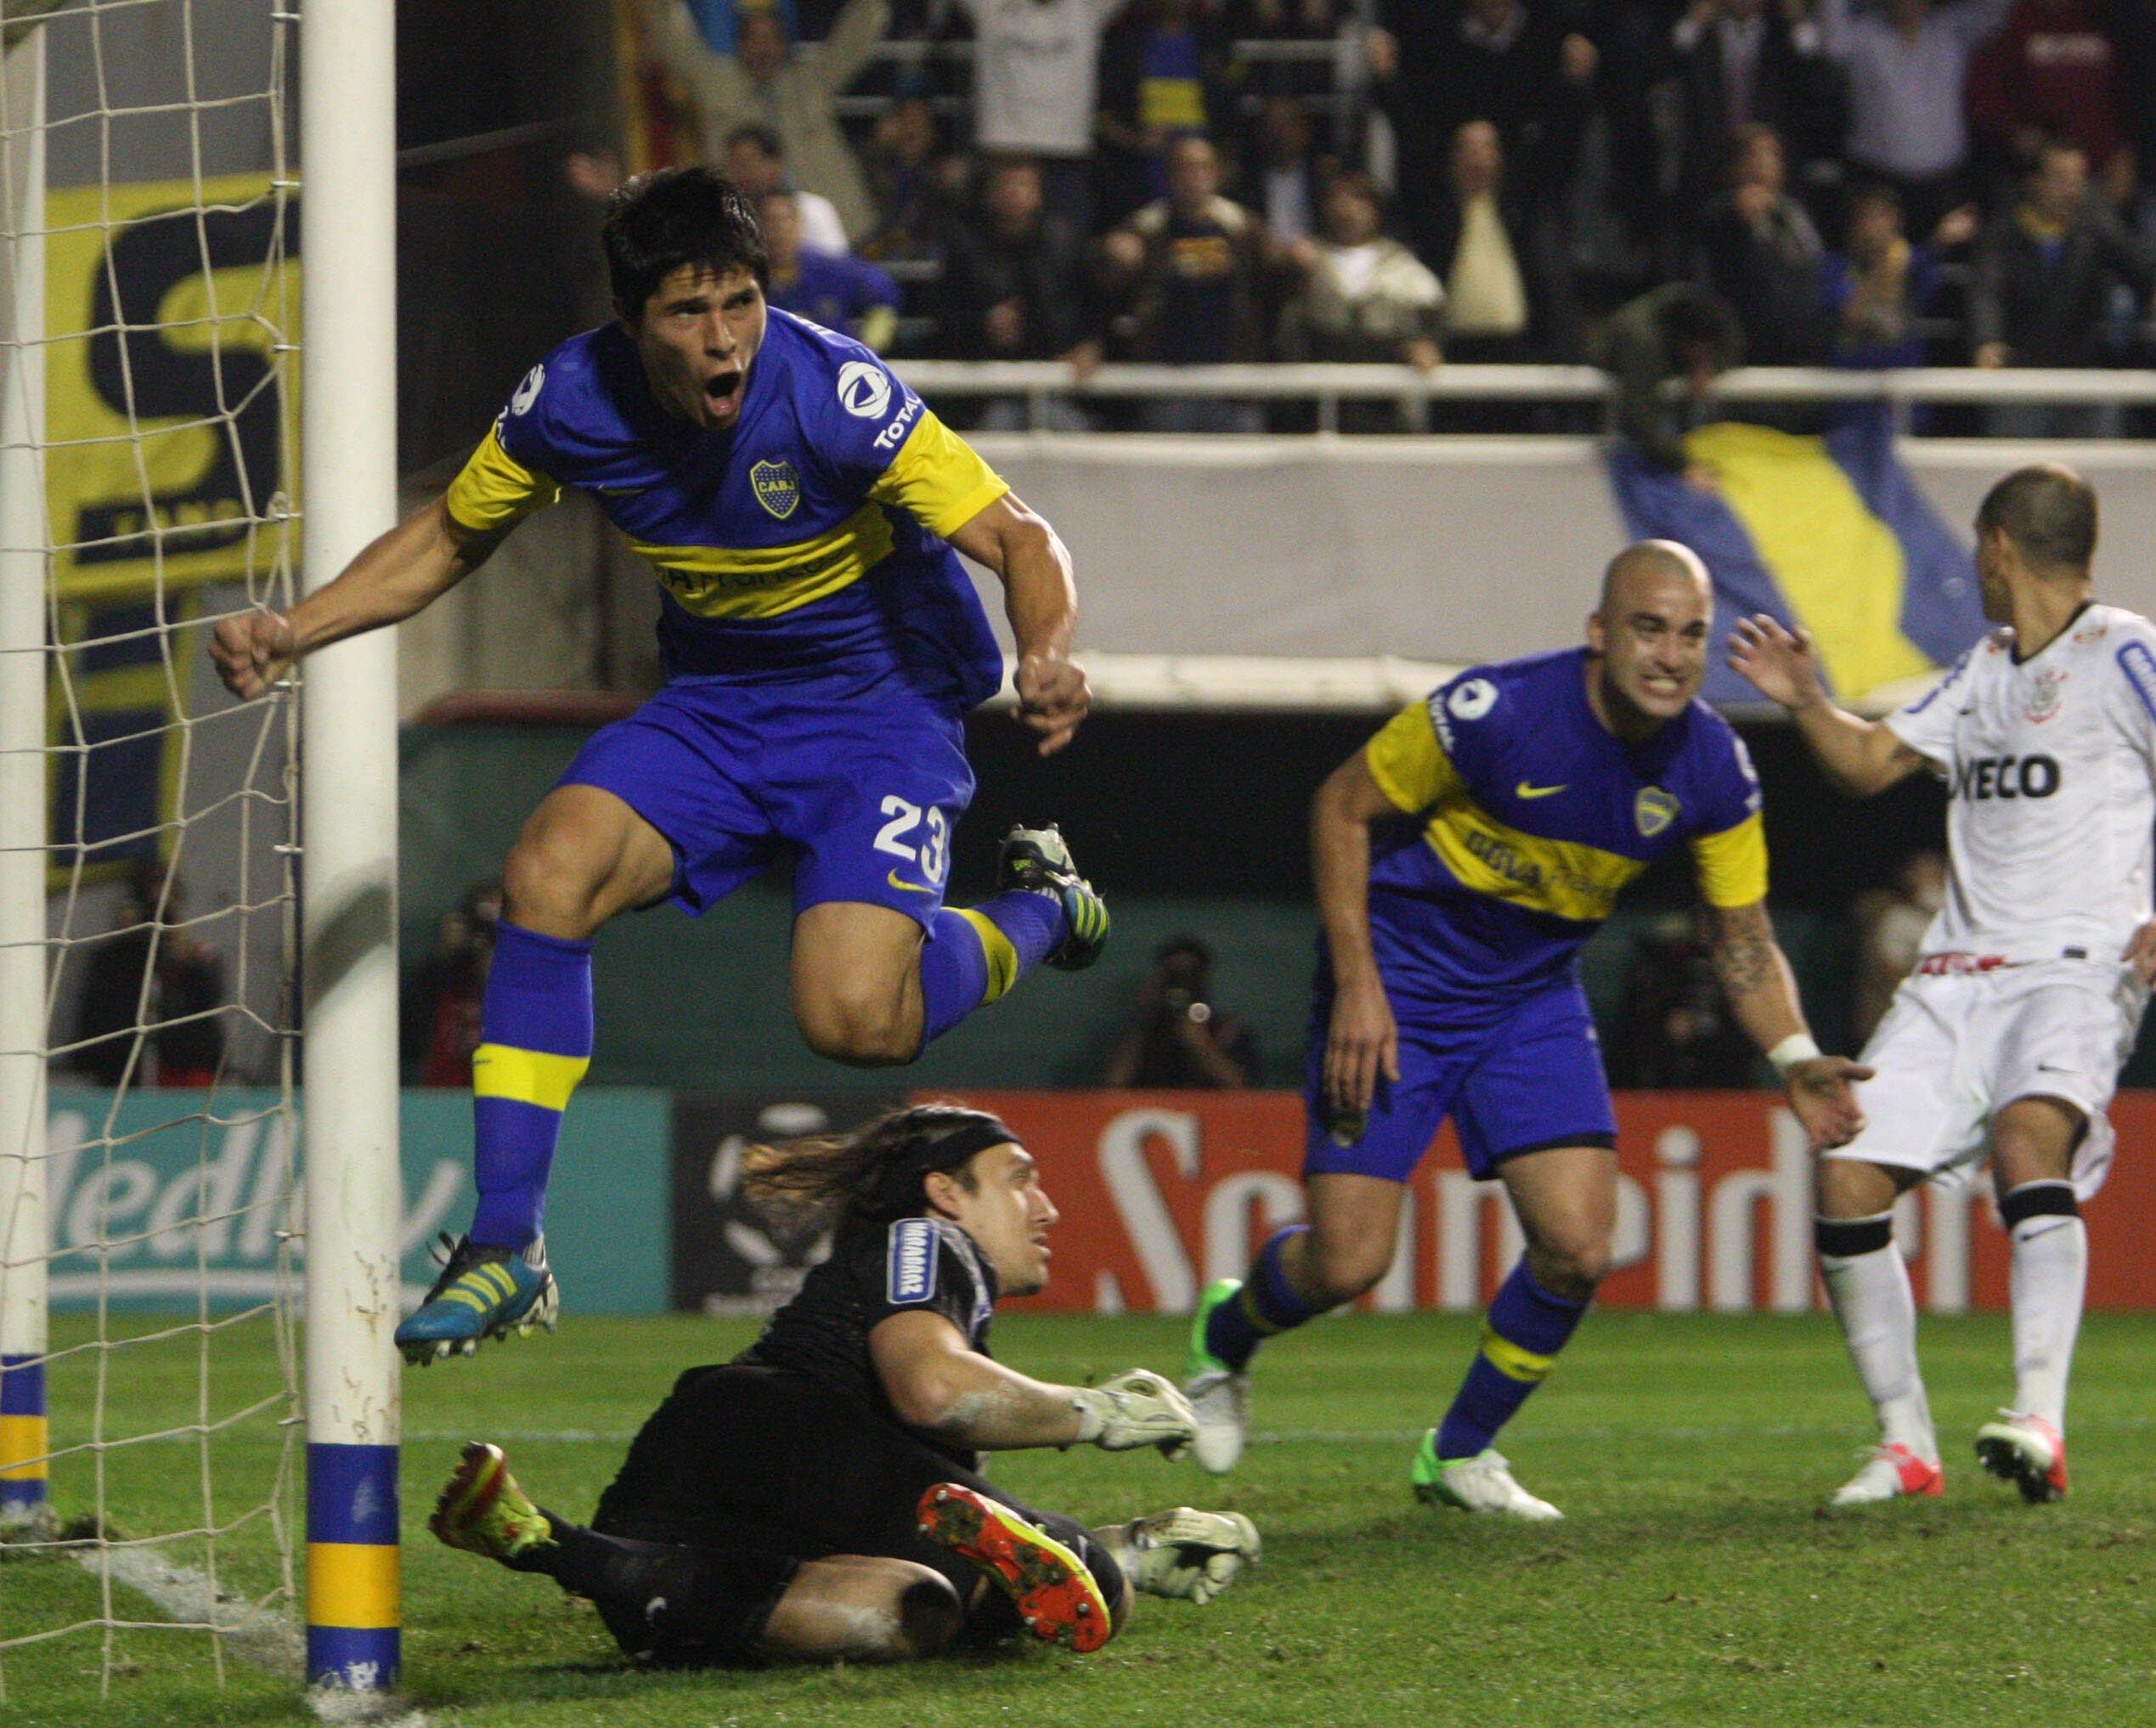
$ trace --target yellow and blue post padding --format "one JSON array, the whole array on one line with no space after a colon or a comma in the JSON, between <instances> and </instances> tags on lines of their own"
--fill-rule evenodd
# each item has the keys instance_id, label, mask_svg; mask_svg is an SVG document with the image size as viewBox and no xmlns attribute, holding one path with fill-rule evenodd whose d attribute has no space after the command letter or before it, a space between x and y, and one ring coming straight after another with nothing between
<instances>
[{"instance_id":1,"label":"yellow and blue post padding","mask_svg":"<svg viewBox=\"0 0 2156 1728\"><path fill-rule=\"evenodd\" d=\"M381 1691L394 1685L400 1668L398 1449L395 1446L310 1443L308 1448L307 1637L308 1682L364 1691Z\"/></svg>"},{"instance_id":2,"label":"yellow and blue post padding","mask_svg":"<svg viewBox=\"0 0 2156 1728\"><path fill-rule=\"evenodd\" d=\"M24 1522L37 1515L46 1504L48 1487L48 1441L44 1360L41 1356L0 1356L0 1523Z\"/></svg>"}]
</instances>

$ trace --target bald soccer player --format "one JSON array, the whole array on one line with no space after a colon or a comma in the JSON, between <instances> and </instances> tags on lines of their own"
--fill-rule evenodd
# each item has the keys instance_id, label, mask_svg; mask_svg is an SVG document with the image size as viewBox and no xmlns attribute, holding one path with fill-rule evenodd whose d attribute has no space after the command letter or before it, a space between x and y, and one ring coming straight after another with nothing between
<instances>
[{"instance_id":1,"label":"bald soccer player","mask_svg":"<svg viewBox=\"0 0 2156 1728\"><path fill-rule=\"evenodd\" d=\"M1197 1458L1216 1472L1232 1468L1244 1444L1249 1364L1261 1341L1369 1291L1391 1264L1407 1183L1449 1115L1472 1175L1505 1183L1527 1245L1489 1307L1482 1344L1442 1423L1425 1434L1410 1471L1419 1499L1473 1511L1546 1521L1561 1514L1519 1486L1493 1443L1577 1328L1609 1262L1617 1195L1616 1121L1575 957L1628 883L1679 843L1689 843L1715 923L1715 965L1739 1020L1784 1077L1792 1108L1821 1147L1847 1141L1862 1123L1849 1082L1866 1071L1815 1046L1769 920L1759 789L1743 744L1700 699L1713 613L1709 581L1694 554L1671 541L1633 545L1611 564L1583 647L1470 669L1403 712L1327 780L1313 802L1311 844L1322 926L1307 1078L1307 1219L1265 1243L1247 1279L1211 1285L1195 1321L1188 1392L1199 1416Z\"/></svg>"}]
</instances>

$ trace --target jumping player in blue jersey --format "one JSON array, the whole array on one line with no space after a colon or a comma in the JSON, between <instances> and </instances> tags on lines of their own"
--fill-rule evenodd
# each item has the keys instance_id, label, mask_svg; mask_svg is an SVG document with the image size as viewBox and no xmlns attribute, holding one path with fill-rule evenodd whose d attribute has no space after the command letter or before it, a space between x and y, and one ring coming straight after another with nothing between
<instances>
[{"instance_id":1,"label":"jumping player in blue jersey","mask_svg":"<svg viewBox=\"0 0 2156 1728\"><path fill-rule=\"evenodd\" d=\"M1014 830L1004 841L996 897L970 910L943 906L952 833L973 795L962 720L1001 684L1001 654L954 547L1000 576L1017 648L1019 710L1047 754L1066 745L1089 705L1084 672L1069 658L1075 606L1070 556L1057 536L866 347L765 305L768 262L753 216L731 182L699 167L637 178L616 195L602 234L618 322L569 340L532 370L449 491L369 545L338 578L281 616L262 611L220 623L211 650L229 688L255 697L308 651L414 615L480 566L519 521L572 486L584 489L656 568L666 686L633 715L595 734L528 823L505 866L505 904L475 1058L477 1214L424 1305L398 1330L398 1346L416 1363L553 1321L559 1304L542 1237L544 1193L562 1115L592 1053L591 939L616 914L669 900L698 915L781 855L794 860L793 1012L805 1041L820 1054L860 1066L904 1063L1039 962L1075 969L1098 957L1109 918L1054 830Z\"/></svg>"},{"instance_id":2,"label":"jumping player in blue jersey","mask_svg":"<svg viewBox=\"0 0 2156 1728\"><path fill-rule=\"evenodd\" d=\"M1243 1447L1247 1367L1261 1341L1355 1298L1380 1280L1394 1256L1405 1186L1446 1116L1453 1119L1470 1173L1504 1183L1527 1245L1489 1307L1482 1347L1442 1423L1424 1437L1410 1477L1423 1499L1532 1520L1561 1515L1519 1486L1493 1441L1551 1367L1609 1267L1617 1194L1614 1115L1574 957L1626 885L1660 855L1688 842L1717 924L1716 968L1739 1020L1784 1076L1795 1112L1823 1146L1848 1140L1861 1124L1848 1081L1870 1071L1817 1050L1764 906L1768 873L1757 783L1741 741L1696 696L1704 675L1713 598L1703 568L1686 548L1651 540L1630 547L1611 565L1584 648L1470 669L1402 713L1329 778L1315 800L1311 832L1323 932L1307 1082L1307 1223L1282 1230L1261 1246L1247 1282L1216 1282L1200 1303L1187 1390L1201 1420L1196 1455L1209 1470L1231 1469Z\"/></svg>"}]
</instances>

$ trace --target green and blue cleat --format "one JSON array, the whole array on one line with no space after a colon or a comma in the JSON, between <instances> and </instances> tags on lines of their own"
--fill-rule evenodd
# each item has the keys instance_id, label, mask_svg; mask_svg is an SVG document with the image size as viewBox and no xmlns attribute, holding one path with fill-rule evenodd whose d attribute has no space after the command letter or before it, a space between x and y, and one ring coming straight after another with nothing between
<instances>
[{"instance_id":1,"label":"green and blue cleat","mask_svg":"<svg viewBox=\"0 0 2156 1728\"><path fill-rule=\"evenodd\" d=\"M422 1305L396 1329L395 1343L408 1362L420 1366L453 1354L471 1355L483 1339L502 1340L539 1328L553 1331L560 1316L558 1289L540 1251L540 1264L533 1266L518 1250L472 1245L468 1236L453 1240L443 1234L447 1261Z\"/></svg>"},{"instance_id":2,"label":"green and blue cleat","mask_svg":"<svg viewBox=\"0 0 2156 1728\"><path fill-rule=\"evenodd\" d=\"M1563 1516L1556 1507L1529 1494L1513 1477L1508 1460L1491 1448L1470 1458L1440 1460L1436 1452L1436 1430L1426 1431L1411 1467L1410 1482L1416 1497L1426 1504L1441 1505L1476 1514L1492 1514L1527 1522L1561 1521Z\"/></svg>"},{"instance_id":3,"label":"green and blue cleat","mask_svg":"<svg viewBox=\"0 0 2156 1728\"><path fill-rule=\"evenodd\" d=\"M1220 1279L1207 1287L1199 1299L1190 1333L1188 1366L1181 1388L1197 1415L1199 1423L1192 1453L1201 1468L1212 1474L1226 1474L1236 1467L1247 1440L1249 1375L1232 1369L1211 1353L1206 1344L1211 1316L1225 1303L1239 1299L1243 1286L1238 1279Z\"/></svg>"},{"instance_id":4,"label":"green and blue cleat","mask_svg":"<svg viewBox=\"0 0 2156 1728\"><path fill-rule=\"evenodd\" d=\"M1002 842L997 876L997 891L1028 890L1047 894L1060 901L1070 923L1070 933L1045 963L1060 969L1076 971L1093 964L1105 947L1110 933L1110 919L1104 901L1077 872L1068 846L1053 823L1038 831L1015 825Z\"/></svg>"}]
</instances>

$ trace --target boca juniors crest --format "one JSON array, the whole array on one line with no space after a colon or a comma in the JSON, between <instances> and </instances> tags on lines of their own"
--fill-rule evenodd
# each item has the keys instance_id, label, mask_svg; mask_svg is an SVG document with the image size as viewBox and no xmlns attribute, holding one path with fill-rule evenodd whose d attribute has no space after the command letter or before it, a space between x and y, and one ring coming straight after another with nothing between
<instances>
[{"instance_id":1,"label":"boca juniors crest","mask_svg":"<svg viewBox=\"0 0 2156 1728\"><path fill-rule=\"evenodd\" d=\"M1635 800L1635 819L1638 828L1643 837L1651 838L1667 828L1678 814L1679 804L1675 797L1659 788L1649 787L1640 791Z\"/></svg>"},{"instance_id":2,"label":"boca juniors crest","mask_svg":"<svg viewBox=\"0 0 2156 1728\"><path fill-rule=\"evenodd\" d=\"M759 461L750 469L750 480L756 499L770 514L781 520L791 517L800 500L800 484L797 472L790 462Z\"/></svg>"}]
</instances>

